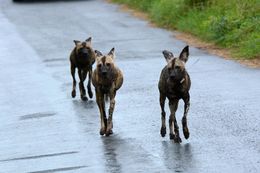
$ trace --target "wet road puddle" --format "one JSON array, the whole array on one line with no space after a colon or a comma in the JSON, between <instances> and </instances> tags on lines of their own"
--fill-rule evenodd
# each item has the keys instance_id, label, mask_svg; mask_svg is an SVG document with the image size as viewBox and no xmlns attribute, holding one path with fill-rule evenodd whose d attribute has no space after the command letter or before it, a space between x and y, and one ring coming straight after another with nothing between
<instances>
[{"instance_id":1,"label":"wet road puddle","mask_svg":"<svg viewBox=\"0 0 260 173\"><path fill-rule=\"evenodd\" d=\"M46 59L42 61L47 65L45 66L52 67L67 66L69 62L69 61L68 59L60 58L54 58L50 59Z\"/></svg>"},{"instance_id":2,"label":"wet road puddle","mask_svg":"<svg viewBox=\"0 0 260 173\"><path fill-rule=\"evenodd\" d=\"M51 62L62 62L66 61L67 63L68 59L60 58L54 58L50 59L46 59L42 61L46 63Z\"/></svg>"},{"instance_id":3,"label":"wet road puddle","mask_svg":"<svg viewBox=\"0 0 260 173\"><path fill-rule=\"evenodd\" d=\"M0 162L16 161L20 160L24 160L37 159L51 157L59 156L68 155L80 153L77 151L70 151L72 152L67 152L55 153L49 154L39 155L33 156L21 157L13 158L2 160L0 160Z\"/></svg>"},{"instance_id":4,"label":"wet road puddle","mask_svg":"<svg viewBox=\"0 0 260 173\"><path fill-rule=\"evenodd\" d=\"M19 120L25 120L32 119L36 119L48 117L56 115L56 113L54 112L38 112L40 113L36 113L24 115L19 118Z\"/></svg>"},{"instance_id":5,"label":"wet road puddle","mask_svg":"<svg viewBox=\"0 0 260 173\"><path fill-rule=\"evenodd\" d=\"M30 173L51 173L60 172L69 171L76 170L87 167L85 166L76 166L74 167L70 167L58 168L54 169L44 170L39 171L29 172Z\"/></svg>"}]
</instances>

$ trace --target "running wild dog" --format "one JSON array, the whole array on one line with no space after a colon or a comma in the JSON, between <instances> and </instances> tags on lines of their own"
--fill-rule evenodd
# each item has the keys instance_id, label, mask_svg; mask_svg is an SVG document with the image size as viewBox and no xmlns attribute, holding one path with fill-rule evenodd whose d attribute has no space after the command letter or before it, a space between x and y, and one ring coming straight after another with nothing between
<instances>
[{"instance_id":1,"label":"running wild dog","mask_svg":"<svg viewBox=\"0 0 260 173\"><path fill-rule=\"evenodd\" d=\"M185 63L187 62L189 54L189 48L187 45L182 51L179 57L174 57L172 52L165 50L164 49L163 54L167 62L167 64L163 69L160 76L159 85L158 83L160 95L161 117L162 122L161 131L161 136L164 137L166 133L166 127L165 118L166 114L164 109L166 97L167 97L169 101L170 115L169 119L170 139L173 139L177 143L181 143L182 141L179 135L179 128L176 120L175 113L177 109L179 100L182 99L184 102L184 115L182 119L183 131L185 138L188 139L189 137L189 130L187 124L187 115L190 105L190 98L189 91L191 84L190 78L185 68Z\"/></svg>"},{"instance_id":2,"label":"running wild dog","mask_svg":"<svg viewBox=\"0 0 260 173\"><path fill-rule=\"evenodd\" d=\"M115 66L114 61L115 55L115 51L113 47L110 52L106 55L102 55L102 53L96 50L96 52L95 50L96 56L97 66L93 73L93 75L92 82L95 88L96 96L96 101L98 105L100 113L101 124L100 135L104 135L108 136L113 133L112 129L113 127L113 123L112 118L115 105L115 98L117 90L122 86L123 82L123 75L119 68ZM110 100L110 104L108 114L109 114L108 119L107 119L105 107L105 100L106 98Z\"/></svg>"},{"instance_id":3,"label":"running wild dog","mask_svg":"<svg viewBox=\"0 0 260 173\"><path fill-rule=\"evenodd\" d=\"M92 48L91 41L91 37L89 37L89 38L82 42L80 41L74 40L75 46L70 55L71 74L73 79L73 85L72 92L71 94L73 98L76 96L76 84L75 73L76 67L78 70L78 75L80 80L79 85L80 92L81 96L81 99L84 101L88 100L85 89L84 84L87 74L89 74L87 89L88 89L88 94L91 99L93 96L93 94L91 90L92 67L92 66L95 62L95 53L93 49Z\"/></svg>"}]
</instances>

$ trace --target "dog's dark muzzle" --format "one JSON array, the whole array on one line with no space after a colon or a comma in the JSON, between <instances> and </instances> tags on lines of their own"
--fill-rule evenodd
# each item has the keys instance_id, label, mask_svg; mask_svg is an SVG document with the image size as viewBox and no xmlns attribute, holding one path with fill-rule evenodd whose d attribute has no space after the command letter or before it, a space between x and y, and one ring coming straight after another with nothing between
<instances>
[{"instance_id":1,"label":"dog's dark muzzle","mask_svg":"<svg viewBox=\"0 0 260 173\"><path fill-rule=\"evenodd\" d=\"M83 57L89 57L89 50L87 48L83 48L85 49L81 49L79 52L79 55Z\"/></svg>"},{"instance_id":2,"label":"dog's dark muzzle","mask_svg":"<svg viewBox=\"0 0 260 173\"><path fill-rule=\"evenodd\" d=\"M171 79L175 79L176 78L176 74L175 73L171 73L170 76Z\"/></svg>"},{"instance_id":3,"label":"dog's dark muzzle","mask_svg":"<svg viewBox=\"0 0 260 173\"><path fill-rule=\"evenodd\" d=\"M178 75L176 70L173 70L170 74L170 78L172 79L176 79Z\"/></svg>"},{"instance_id":4,"label":"dog's dark muzzle","mask_svg":"<svg viewBox=\"0 0 260 173\"><path fill-rule=\"evenodd\" d=\"M101 70L101 74L104 76L106 76L108 72L108 69L106 67L102 67Z\"/></svg>"},{"instance_id":5,"label":"dog's dark muzzle","mask_svg":"<svg viewBox=\"0 0 260 173\"><path fill-rule=\"evenodd\" d=\"M170 74L170 79L173 80L177 80L177 81L182 79L183 77L181 71L177 69L173 70Z\"/></svg>"}]
</instances>

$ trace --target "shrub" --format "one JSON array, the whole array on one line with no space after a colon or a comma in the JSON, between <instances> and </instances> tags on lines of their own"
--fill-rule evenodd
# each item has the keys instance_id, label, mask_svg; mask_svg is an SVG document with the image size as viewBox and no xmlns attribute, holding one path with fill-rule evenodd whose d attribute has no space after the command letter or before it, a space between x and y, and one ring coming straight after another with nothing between
<instances>
[{"instance_id":1,"label":"shrub","mask_svg":"<svg viewBox=\"0 0 260 173\"><path fill-rule=\"evenodd\" d=\"M236 57L247 58L253 58L257 57L260 58L260 23L259 25L260 17L260 0L180 0L113 0L116 2L125 3L137 9L147 12L151 18L151 20L161 26L176 29L183 31L188 32L208 41L212 41L223 47L227 47L232 49Z\"/></svg>"}]
</instances>

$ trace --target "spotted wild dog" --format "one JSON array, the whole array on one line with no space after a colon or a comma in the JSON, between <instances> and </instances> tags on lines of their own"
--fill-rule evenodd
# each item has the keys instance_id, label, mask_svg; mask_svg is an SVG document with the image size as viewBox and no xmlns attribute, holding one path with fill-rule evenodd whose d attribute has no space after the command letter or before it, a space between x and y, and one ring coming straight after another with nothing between
<instances>
[{"instance_id":1,"label":"spotted wild dog","mask_svg":"<svg viewBox=\"0 0 260 173\"><path fill-rule=\"evenodd\" d=\"M188 139L189 137L189 130L187 124L187 115L190 105L190 99L189 90L191 85L191 81L188 73L185 68L185 63L187 62L189 54L189 48L187 45L182 51L178 57L174 57L172 52L165 50L164 49L163 54L167 62L167 64L163 69L160 76L159 84L158 84L160 95L161 117L162 122L161 131L161 136L164 137L166 133L166 125L165 118L166 114L164 109L166 97L167 97L169 101L170 115L169 119L170 139L172 139L177 143L181 143L182 141L179 135L179 128L176 120L175 113L177 109L179 100L182 99L184 102L184 114L182 119L183 131L185 138Z\"/></svg>"},{"instance_id":2,"label":"spotted wild dog","mask_svg":"<svg viewBox=\"0 0 260 173\"><path fill-rule=\"evenodd\" d=\"M115 105L115 98L117 90L122 86L123 82L123 75L120 69L114 65L115 51L113 47L110 52L106 55L104 55L100 52L97 50L95 50L97 63L96 68L93 73L92 82L95 88L96 96L96 101L98 105L100 113L101 124L100 135L104 135L108 136L113 133L112 129L113 127L113 123L112 118ZM110 100L110 104L108 114L109 114L108 119L107 119L105 107L105 100L106 98Z\"/></svg>"},{"instance_id":3,"label":"spotted wild dog","mask_svg":"<svg viewBox=\"0 0 260 173\"><path fill-rule=\"evenodd\" d=\"M78 75L80 80L79 85L80 92L81 96L81 99L84 101L88 100L85 89L84 84L84 82L87 76L88 73L89 75L87 88L88 90L88 94L91 99L93 95L91 88L92 68L92 66L95 62L95 53L92 47L91 42L92 38L90 36L89 38L82 42L80 41L74 40L75 46L70 55L70 59L71 73L73 80L73 85L72 92L71 94L73 98L76 96L76 84L75 73L76 67L78 70Z\"/></svg>"}]
</instances>

